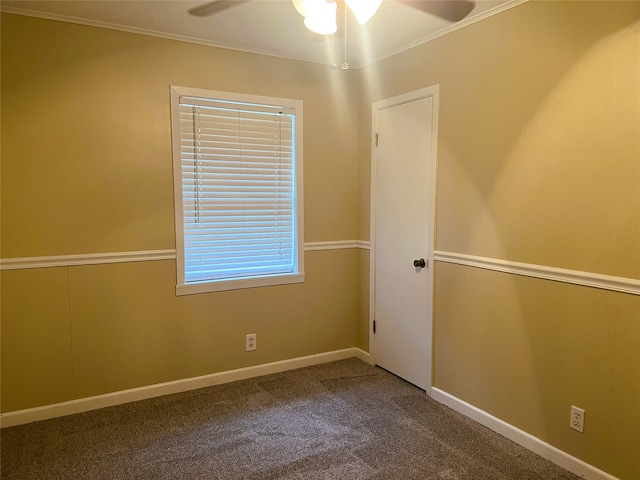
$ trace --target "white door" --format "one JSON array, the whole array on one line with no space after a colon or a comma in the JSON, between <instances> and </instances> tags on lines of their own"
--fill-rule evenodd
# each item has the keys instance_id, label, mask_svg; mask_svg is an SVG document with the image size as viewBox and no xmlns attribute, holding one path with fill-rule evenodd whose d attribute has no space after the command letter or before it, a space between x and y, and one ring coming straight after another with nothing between
<instances>
[{"instance_id":1,"label":"white door","mask_svg":"<svg viewBox=\"0 0 640 480\"><path fill-rule=\"evenodd\" d=\"M377 133L377 146L373 146L372 191L372 268L373 317L375 328L373 339L374 363L430 393L431 382L432 300L432 270L436 123L437 87L430 87L419 91L375 103L373 110L374 139Z\"/></svg>"}]
</instances>

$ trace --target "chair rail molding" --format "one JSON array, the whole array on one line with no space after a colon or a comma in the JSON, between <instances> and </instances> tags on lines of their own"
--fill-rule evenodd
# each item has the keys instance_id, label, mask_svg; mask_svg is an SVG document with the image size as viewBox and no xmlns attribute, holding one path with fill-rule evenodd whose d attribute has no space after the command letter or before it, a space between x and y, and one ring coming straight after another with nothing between
<instances>
[{"instance_id":1,"label":"chair rail molding","mask_svg":"<svg viewBox=\"0 0 640 480\"><path fill-rule=\"evenodd\" d=\"M176 249L171 249L157 250L96 253L32 257L10 258L0 259L0 270L16 270L87 265L152 261L163 260L176 260ZM337 241L305 242L304 251L316 251L350 249L369 249L369 242L358 240L341 240Z\"/></svg>"},{"instance_id":2,"label":"chair rail molding","mask_svg":"<svg viewBox=\"0 0 640 480\"><path fill-rule=\"evenodd\" d=\"M567 283L572 284L603 289L636 295L640 295L640 279L613 276L541 265L517 262L493 258L436 250L434 254L434 261L456 264L506 273Z\"/></svg>"}]
</instances>

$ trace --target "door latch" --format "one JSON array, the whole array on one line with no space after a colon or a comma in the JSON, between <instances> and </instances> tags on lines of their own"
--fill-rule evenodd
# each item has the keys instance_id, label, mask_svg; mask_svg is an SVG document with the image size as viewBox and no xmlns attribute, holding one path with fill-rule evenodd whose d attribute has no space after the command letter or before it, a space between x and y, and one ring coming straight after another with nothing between
<instances>
[{"instance_id":1,"label":"door latch","mask_svg":"<svg viewBox=\"0 0 640 480\"><path fill-rule=\"evenodd\" d=\"M424 258L420 258L419 260L414 260L413 263L414 267L419 268L424 268L426 265Z\"/></svg>"}]
</instances>

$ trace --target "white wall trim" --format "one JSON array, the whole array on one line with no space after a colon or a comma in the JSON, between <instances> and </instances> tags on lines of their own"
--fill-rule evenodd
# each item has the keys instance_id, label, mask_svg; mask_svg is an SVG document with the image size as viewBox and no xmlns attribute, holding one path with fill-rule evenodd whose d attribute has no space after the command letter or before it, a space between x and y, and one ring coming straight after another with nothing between
<instances>
[{"instance_id":1,"label":"white wall trim","mask_svg":"<svg viewBox=\"0 0 640 480\"><path fill-rule=\"evenodd\" d=\"M364 351L359 348L355 348L355 357L364 362L370 364L368 365L373 365L373 358L370 354L370 353Z\"/></svg>"},{"instance_id":2,"label":"white wall trim","mask_svg":"<svg viewBox=\"0 0 640 480\"><path fill-rule=\"evenodd\" d=\"M457 264L507 273L591 287L637 295L640 295L640 280L631 278L612 276L540 265L517 262L478 256L442 251L437 250L434 254L435 261Z\"/></svg>"},{"instance_id":3,"label":"white wall trim","mask_svg":"<svg viewBox=\"0 0 640 480\"><path fill-rule=\"evenodd\" d=\"M305 251L336 250L341 249L352 249L357 247L357 240L344 240L342 241L334 241L312 242L305 242L304 247Z\"/></svg>"},{"instance_id":4,"label":"white wall trim","mask_svg":"<svg viewBox=\"0 0 640 480\"><path fill-rule=\"evenodd\" d=\"M435 387L431 388L431 397L437 401L468 417L559 466L588 480L618 480L617 478L563 451L520 429L501 420L454 396Z\"/></svg>"},{"instance_id":5,"label":"white wall trim","mask_svg":"<svg viewBox=\"0 0 640 480\"><path fill-rule=\"evenodd\" d=\"M176 260L176 249L167 249L165 250L133 251L129 252L115 252L84 254L51 256L10 258L0 259L0 270L16 270L42 268L119 263L165 260ZM345 240L341 241L307 242L304 245L304 251L317 251L359 248L364 249L369 249L369 241Z\"/></svg>"},{"instance_id":6,"label":"white wall trim","mask_svg":"<svg viewBox=\"0 0 640 480\"><path fill-rule=\"evenodd\" d=\"M531 0L511 0L476 15L468 17L460 21L454 23L442 29L417 39L411 42L389 51L380 56L374 58L369 62L364 64L363 67L367 67L380 61L441 37L449 34L483 20L530 1Z\"/></svg>"},{"instance_id":7,"label":"white wall trim","mask_svg":"<svg viewBox=\"0 0 640 480\"><path fill-rule=\"evenodd\" d=\"M120 252L51 256L14 258L0 259L0 270L12 270L71 266L103 264L147 261L166 260L176 259L176 251L173 249L167 250L154 250L144 251Z\"/></svg>"},{"instance_id":8,"label":"white wall trim","mask_svg":"<svg viewBox=\"0 0 640 480\"><path fill-rule=\"evenodd\" d=\"M356 247L362 249L370 250L370 241L358 240L356 242Z\"/></svg>"},{"instance_id":9,"label":"white wall trim","mask_svg":"<svg viewBox=\"0 0 640 480\"><path fill-rule=\"evenodd\" d=\"M276 51L267 51L255 48L245 47L183 35L152 30L139 27L118 24L74 16L34 10L1 4L0 11L7 13L63 22L102 28L143 35L207 46L295 60L323 64L327 62L321 58L312 58L302 55L291 55ZM353 64L352 67L357 69L369 66L375 63L412 48L451 33L519 5L530 0L510 0L505 3L478 14L462 20L393 50L388 51L361 64Z\"/></svg>"},{"instance_id":10,"label":"white wall trim","mask_svg":"<svg viewBox=\"0 0 640 480\"><path fill-rule=\"evenodd\" d=\"M43 19L101 28L177 41L243 52L288 59L321 64L327 63L321 58L312 59L302 55L286 55L281 52L275 51L268 51L260 49L248 47L242 47L224 42L214 41L179 34L175 34L132 26L119 24L86 18L48 12L36 11L13 6L9 6L2 4L0 8L0 12ZM359 67L354 65L354 69Z\"/></svg>"},{"instance_id":11,"label":"white wall trim","mask_svg":"<svg viewBox=\"0 0 640 480\"><path fill-rule=\"evenodd\" d=\"M4 428L88 411L161 396L217 385L300 368L355 357L370 364L369 354L358 348L348 348L346 349L333 351L265 364L163 383L136 388L49 405L0 414L0 428Z\"/></svg>"}]
</instances>

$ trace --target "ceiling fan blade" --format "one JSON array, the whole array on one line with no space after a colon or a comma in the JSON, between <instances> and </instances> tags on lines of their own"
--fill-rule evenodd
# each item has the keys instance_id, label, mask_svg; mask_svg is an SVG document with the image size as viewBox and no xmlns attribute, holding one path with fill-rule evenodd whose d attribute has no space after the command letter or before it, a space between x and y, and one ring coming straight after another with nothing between
<instances>
[{"instance_id":1,"label":"ceiling fan blade","mask_svg":"<svg viewBox=\"0 0 640 480\"><path fill-rule=\"evenodd\" d=\"M194 16L205 17L213 15L228 8L233 7L242 3L245 3L249 0L214 0L188 10L188 13Z\"/></svg>"},{"instance_id":2,"label":"ceiling fan blade","mask_svg":"<svg viewBox=\"0 0 640 480\"><path fill-rule=\"evenodd\" d=\"M425 12L452 22L456 22L461 20L467 16L475 6L475 1L471 0L396 0L401 3Z\"/></svg>"}]
</instances>

